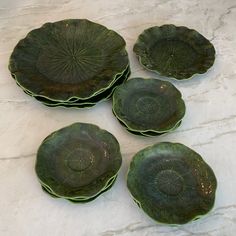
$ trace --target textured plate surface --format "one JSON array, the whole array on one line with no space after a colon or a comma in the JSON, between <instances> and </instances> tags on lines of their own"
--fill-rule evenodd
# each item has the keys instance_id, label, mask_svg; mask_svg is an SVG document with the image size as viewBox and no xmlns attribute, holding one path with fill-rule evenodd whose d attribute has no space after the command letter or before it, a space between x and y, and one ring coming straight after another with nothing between
<instances>
[{"instance_id":1,"label":"textured plate surface","mask_svg":"<svg viewBox=\"0 0 236 236\"><path fill-rule=\"evenodd\" d=\"M217 184L216 178L213 171L204 161L199 154L184 145L177 143L169 143L160 143L144 149L139 152L133 157L128 174L127 184L130 191L136 202L150 217L159 222L173 224L184 224L191 220L196 219L205 214L213 207L215 198L215 192Z\"/></svg>"},{"instance_id":2,"label":"textured plate surface","mask_svg":"<svg viewBox=\"0 0 236 236\"><path fill-rule=\"evenodd\" d=\"M173 77L179 80L190 78L197 73L201 74L206 72L213 64L215 59L215 50L213 45L206 38L196 31L182 26L178 27L174 25L164 25L159 27L155 26L147 29L139 36L137 41L135 44L133 49L139 58L141 64L148 69L159 73L164 76Z\"/></svg>"},{"instance_id":3,"label":"textured plate surface","mask_svg":"<svg viewBox=\"0 0 236 236\"><path fill-rule=\"evenodd\" d=\"M116 117L125 124L128 129L132 131L145 132L151 131L152 132L161 133L166 132L173 129L176 125L183 117L185 113L185 105L181 94L177 88L169 82L167 82L155 79L150 79L134 78L129 80L125 83L118 87L115 91L113 95L113 111Z\"/></svg>"},{"instance_id":4,"label":"textured plate surface","mask_svg":"<svg viewBox=\"0 0 236 236\"><path fill-rule=\"evenodd\" d=\"M127 68L122 76L119 76L113 85L101 93L98 94L88 99L79 100L81 99L79 99L73 102L72 101L68 102L58 102L52 101L46 98L38 96L34 96L37 100L48 106L57 106L74 107L78 107L78 108L82 107L86 107L86 106L90 107L97 104L99 102L106 99L111 97L115 88L125 82L128 78L130 74L130 70L131 69Z\"/></svg>"},{"instance_id":5,"label":"textured plate surface","mask_svg":"<svg viewBox=\"0 0 236 236\"><path fill-rule=\"evenodd\" d=\"M117 141L113 135L95 125L83 123L75 123L51 134L44 140L39 148L37 155L36 168L36 172L39 180L51 189L57 196L67 198L88 198L97 195L117 173L121 164L121 155L118 141Z\"/></svg>"},{"instance_id":6,"label":"textured plate surface","mask_svg":"<svg viewBox=\"0 0 236 236\"><path fill-rule=\"evenodd\" d=\"M128 57L125 48L125 41L119 34L99 24L94 23L85 19L71 19L50 23L45 23L42 27L29 32L25 38L19 41L14 50L10 58L9 68L14 78L22 87L28 90L32 93L58 101L66 101L75 98L88 98L102 90L110 86L113 80L125 70L128 64Z\"/></svg>"}]
</instances>

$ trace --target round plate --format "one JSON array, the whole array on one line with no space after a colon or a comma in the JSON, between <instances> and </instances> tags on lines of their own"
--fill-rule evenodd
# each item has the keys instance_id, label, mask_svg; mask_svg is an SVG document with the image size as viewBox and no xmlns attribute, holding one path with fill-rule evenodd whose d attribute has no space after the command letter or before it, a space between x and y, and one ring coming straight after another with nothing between
<instances>
[{"instance_id":1,"label":"round plate","mask_svg":"<svg viewBox=\"0 0 236 236\"><path fill-rule=\"evenodd\" d=\"M127 184L129 189L137 204L151 217L158 222L172 224L183 224L198 218L211 210L214 204L217 181L212 169L206 164L199 154L182 144L163 142L144 149L139 152L133 157L128 174Z\"/></svg>"},{"instance_id":2,"label":"round plate","mask_svg":"<svg viewBox=\"0 0 236 236\"><path fill-rule=\"evenodd\" d=\"M215 59L215 50L213 45L206 38L196 31L182 26L178 27L174 25L164 25L159 27L155 26L147 29L139 36L137 41L134 46L133 50L137 55L141 64L149 70L159 73L164 76L173 77L179 80L187 79L198 73L199 74L205 73L213 64Z\"/></svg>"},{"instance_id":3,"label":"round plate","mask_svg":"<svg viewBox=\"0 0 236 236\"><path fill-rule=\"evenodd\" d=\"M83 123L75 123L51 134L44 140L39 148L37 155L36 168L36 173L42 185L46 186L59 197L70 198L90 198L100 193L107 184L117 173L121 165L121 155L118 141L116 139L113 135L95 125Z\"/></svg>"},{"instance_id":4,"label":"round plate","mask_svg":"<svg viewBox=\"0 0 236 236\"><path fill-rule=\"evenodd\" d=\"M120 121L124 123L127 128L132 131L143 132L147 132L149 131L159 133L167 132L173 129L183 117L185 113L185 104L181 97L181 94L174 85L169 82L153 79L134 78L129 80L125 83L118 87L116 89L113 95L113 111L115 115Z\"/></svg>"},{"instance_id":5,"label":"round plate","mask_svg":"<svg viewBox=\"0 0 236 236\"><path fill-rule=\"evenodd\" d=\"M119 34L101 25L85 19L70 19L51 23L45 23L42 27L29 32L25 38L19 41L14 50L10 58L9 69L16 80L24 89L28 90L32 93L56 101L68 101L75 98L86 99L108 88L115 78L123 73L129 63L124 40Z\"/></svg>"}]
</instances>

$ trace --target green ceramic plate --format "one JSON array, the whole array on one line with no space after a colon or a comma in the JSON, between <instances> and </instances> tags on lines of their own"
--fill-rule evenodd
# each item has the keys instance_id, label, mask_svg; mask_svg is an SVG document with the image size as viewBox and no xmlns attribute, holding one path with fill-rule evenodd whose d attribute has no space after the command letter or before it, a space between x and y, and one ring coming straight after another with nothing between
<instances>
[{"instance_id":1,"label":"green ceramic plate","mask_svg":"<svg viewBox=\"0 0 236 236\"><path fill-rule=\"evenodd\" d=\"M153 79L134 78L129 80L125 83L118 87L116 89L113 95L113 111L115 115L129 130L137 132L149 132L162 133L170 131L175 127L179 121L181 121L185 113L185 105L180 92L176 87L169 82Z\"/></svg>"},{"instance_id":2,"label":"green ceramic plate","mask_svg":"<svg viewBox=\"0 0 236 236\"><path fill-rule=\"evenodd\" d=\"M97 125L82 123L75 123L51 134L43 141L38 150L36 164L36 173L41 184L51 190L50 192L60 197L67 198L76 198L85 199L93 197L100 193L106 187L110 180L116 176L121 164L121 155L118 141L116 139L113 135L106 131L101 129Z\"/></svg>"},{"instance_id":3,"label":"green ceramic plate","mask_svg":"<svg viewBox=\"0 0 236 236\"><path fill-rule=\"evenodd\" d=\"M198 218L211 210L214 204L217 181L213 171L204 161L201 156L189 148L181 144L164 142L165 143L159 143L141 150L133 157L128 174L127 184L130 191L137 204L151 217L158 222L172 224L183 224Z\"/></svg>"},{"instance_id":4,"label":"green ceramic plate","mask_svg":"<svg viewBox=\"0 0 236 236\"><path fill-rule=\"evenodd\" d=\"M55 101L67 101L75 99L87 99L104 90L112 84L116 77L122 74L129 63L124 40L119 34L101 25L85 19L71 19L50 23L45 23L42 27L29 32L25 38L19 41L14 50L10 58L9 69L16 80L22 87L35 95L39 95Z\"/></svg>"},{"instance_id":5,"label":"green ceramic plate","mask_svg":"<svg viewBox=\"0 0 236 236\"><path fill-rule=\"evenodd\" d=\"M196 74L200 74L204 73L213 65L215 58L215 51L214 47L209 40L196 31L182 26L178 27L174 25L164 25L159 27L155 26L147 29L139 36L137 41L135 44L133 49L139 58L140 63L149 70L160 73L161 75L175 78L181 80L189 78Z\"/></svg>"},{"instance_id":6,"label":"green ceramic plate","mask_svg":"<svg viewBox=\"0 0 236 236\"><path fill-rule=\"evenodd\" d=\"M114 89L119 85L120 85L125 82L128 78L130 74L130 70L131 69L127 68L123 75L118 78L113 85L103 92L97 95L96 95L89 99L85 100L79 100L72 102L58 102L52 101L48 99L38 96L34 96L36 99L46 105L51 106L56 106L75 107L84 107L96 105L99 102L106 99L110 98L113 93Z\"/></svg>"}]
</instances>

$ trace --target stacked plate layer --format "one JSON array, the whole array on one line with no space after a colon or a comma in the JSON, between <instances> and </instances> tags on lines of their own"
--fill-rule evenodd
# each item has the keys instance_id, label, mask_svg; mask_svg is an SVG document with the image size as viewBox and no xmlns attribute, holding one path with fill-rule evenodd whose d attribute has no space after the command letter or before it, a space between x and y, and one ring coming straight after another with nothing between
<instances>
[{"instance_id":1,"label":"stacked plate layer","mask_svg":"<svg viewBox=\"0 0 236 236\"><path fill-rule=\"evenodd\" d=\"M23 90L27 94L33 97L47 106L56 106L75 107L79 108L90 107L103 100L110 98L116 86L120 85L128 78L130 73L129 62L124 39L114 31L110 30L103 26L85 19L70 19L51 23L46 23L43 26L28 33L26 37L18 42L10 58L9 69L16 82Z\"/></svg>"},{"instance_id":2,"label":"stacked plate layer","mask_svg":"<svg viewBox=\"0 0 236 236\"><path fill-rule=\"evenodd\" d=\"M144 136L158 136L174 130L180 126L185 113L185 105L180 92L174 85L169 82L153 79L133 78L118 87L113 94L113 113L122 125L131 133Z\"/></svg>"},{"instance_id":3,"label":"stacked plate layer","mask_svg":"<svg viewBox=\"0 0 236 236\"><path fill-rule=\"evenodd\" d=\"M93 200L112 187L116 179L122 160L119 144L115 137L107 131L100 129L97 125L82 123L75 123L53 133L46 138L45 139L40 146L37 154L36 169L36 173L43 190L53 197L63 198L76 203L84 203Z\"/></svg>"}]
</instances>

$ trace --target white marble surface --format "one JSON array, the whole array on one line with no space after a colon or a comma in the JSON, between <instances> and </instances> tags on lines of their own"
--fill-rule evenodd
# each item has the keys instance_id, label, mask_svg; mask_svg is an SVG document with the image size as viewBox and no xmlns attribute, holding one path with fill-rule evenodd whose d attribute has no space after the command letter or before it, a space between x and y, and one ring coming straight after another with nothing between
<instances>
[{"instance_id":1,"label":"white marble surface","mask_svg":"<svg viewBox=\"0 0 236 236\"><path fill-rule=\"evenodd\" d=\"M174 235L185 236L191 235L224 236L234 236L236 231L236 158L235 154L236 128L236 35L235 27L236 17L236 0L148 0L31 0L0 0L0 150L0 235L39 235L50 236L54 235L103 236L146 236L163 235L170 236ZM130 135L122 128L112 114L110 102L104 102L91 109L83 110L56 108L47 108L22 92L11 77L7 68L10 54L17 41L24 37L28 31L46 22L60 20L66 18L87 18L102 24L119 32L126 39L131 63L132 76L158 77L142 69L132 51L132 47L138 35L147 27L169 23L186 26L197 30L210 39L215 46L217 53L215 64L211 70L204 75L196 76L190 81L173 83L182 91L187 107L187 112L182 125L176 132L161 137L151 138L143 138ZM218 186L215 207L207 216L196 222L177 227L170 227L156 224L137 207L130 197L126 185L125 178L129 163L134 153L146 146L161 141L176 141L181 142L199 152L214 170L218 180ZM36 153L37 149L43 138L56 129L78 121L94 123L108 130L116 136L120 143L123 156L123 163L118 180L113 188L94 201L84 205L75 205L63 200L55 200L42 192L35 175L34 168Z\"/></svg>"}]
</instances>

